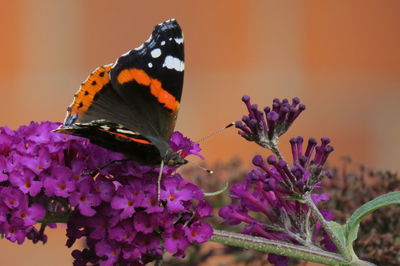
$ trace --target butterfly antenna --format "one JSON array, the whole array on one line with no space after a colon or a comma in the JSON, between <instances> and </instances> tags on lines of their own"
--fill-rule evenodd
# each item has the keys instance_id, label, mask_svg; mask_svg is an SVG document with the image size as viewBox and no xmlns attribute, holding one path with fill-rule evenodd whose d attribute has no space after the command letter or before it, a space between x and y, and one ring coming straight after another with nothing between
<instances>
[{"instance_id":1,"label":"butterfly antenna","mask_svg":"<svg viewBox=\"0 0 400 266\"><path fill-rule=\"evenodd\" d=\"M236 123L232 122L230 123L224 127L214 131L207 135L203 137L196 141L194 142L200 143L213 136L231 127ZM214 171L201 166L197 165L197 167L203 170L209 174L213 174L214 172Z\"/></svg>"},{"instance_id":2,"label":"butterfly antenna","mask_svg":"<svg viewBox=\"0 0 400 266\"><path fill-rule=\"evenodd\" d=\"M223 131L228 128L232 127L232 126L236 123L232 122L230 123L224 127L214 131L207 135L203 137L196 141L198 143L200 143L209 138Z\"/></svg>"},{"instance_id":3,"label":"butterfly antenna","mask_svg":"<svg viewBox=\"0 0 400 266\"><path fill-rule=\"evenodd\" d=\"M214 172L215 171L206 168L199 165L197 165L197 167L203 170L209 174L213 174Z\"/></svg>"}]
</instances>

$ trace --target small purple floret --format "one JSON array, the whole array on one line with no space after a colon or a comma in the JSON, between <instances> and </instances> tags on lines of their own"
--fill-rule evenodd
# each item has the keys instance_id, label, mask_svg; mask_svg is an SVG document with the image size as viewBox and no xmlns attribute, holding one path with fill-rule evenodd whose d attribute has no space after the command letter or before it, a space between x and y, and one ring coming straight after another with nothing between
<instances>
[{"instance_id":1,"label":"small purple floret","mask_svg":"<svg viewBox=\"0 0 400 266\"><path fill-rule=\"evenodd\" d=\"M192 141L181 133L177 131L176 131L171 136L169 144L172 150L176 152L180 152L180 157L184 158L189 155L193 155L197 156L202 159L204 159L204 157L200 154L199 153L201 150L199 144Z\"/></svg>"}]
</instances>

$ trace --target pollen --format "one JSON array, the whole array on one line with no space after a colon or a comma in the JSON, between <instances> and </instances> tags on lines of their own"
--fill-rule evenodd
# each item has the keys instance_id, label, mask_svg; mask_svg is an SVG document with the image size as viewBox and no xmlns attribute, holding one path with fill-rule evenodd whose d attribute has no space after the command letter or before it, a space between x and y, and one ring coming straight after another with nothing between
<instances>
[{"instance_id":1,"label":"pollen","mask_svg":"<svg viewBox=\"0 0 400 266\"><path fill-rule=\"evenodd\" d=\"M169 198L170 201L174 201L176 199L175 195L171 194L170 193Z\"/></svg>"},{"instance_id":2,"label":"pollen","mask_svg":"<svg viewBox=\"0 0 400 266\"><path fill-rule=\"evenodd\" d=\"M24 186L26 187L24 188L30 188L31 186L31 182L29 181L27 181Z\"/></svg>"}]
</instances>

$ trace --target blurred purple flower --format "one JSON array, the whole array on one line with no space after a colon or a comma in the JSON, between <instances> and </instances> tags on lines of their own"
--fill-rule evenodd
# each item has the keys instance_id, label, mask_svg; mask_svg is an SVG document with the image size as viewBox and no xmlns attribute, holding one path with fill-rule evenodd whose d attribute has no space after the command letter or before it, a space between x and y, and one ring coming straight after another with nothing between
<instances>
[{"instance_id":1,"label":"blurred purple flower","mask_svg":"<svg viewBox=\"0 0 400 266\"><path fill-rule=\"evenodd\" d=\"M180 151L180 155L183 159L184 158L189 155L195 155L202 159L204 159L204 157L200 154L199 153L201 150L199 144L192 141L181 133L177 131L176 131L171 136L169 144L172 150L176 152Z\"/></svg>"},{"instance_id":2,"label":"blurred purple flower","mask_svg":"<svg viewBox=\"0 0 400 266\"><path fill-rule=\"evenodd\" d=\"M8 223L3 223L2 225L2 229L3 233L8 240L12 242L18 242L16 243L21 244L24 242L25 238L25 232L23 220L20 218L12 217L14 218L10 218Z\"/></svg>"},{"instance_id":3,"label":"blurred purple flower","mask_svg":"<svg viewBox=\"0 0 400 266\"><path fill-rule=\"evenodd\" d=\"M27 204L27 197L19 190L14 188L8 187L0 187L0 189L1 199L6 206L11 210L23 207Z\"/></svg>"},{"instance_id":4,"label":"blurred purple flower","mask_svg":"<svg viewBox=\"0 0 400 266\"><path fill-rule=\"evenodd\" d=\"M40 191L42 187L42 182L37 180L35 180L36 176L32 171L28 169L25 169L21 171L23 172L17 171L13 171L9 174L9 178L10 182L13 186L18 187L23 193L28 194L31 196L36 196Z\"/></svg>"},{"instance_id":5,"label":"blurred purple flower","mask_svg":"<svg viewBox=\"0 0 400 266\"><path fill-rule=\"evenodd\" d=\"M208 237L207 236L212 234L212 227L208 224L201 221L198 221L185 228L184 226L185 233L187 237L190 242L195 242L202 243L207 241ZM205 235L204 232L209 232Z\"/></svg>"},{"instance_id":6,"label":"blurred purple flower","mask_svg":"<svg viewBox=\"0 0 400 266\"><path fill-rule=\"evenodd\" d=\"M110 265L115 265L119 258L120 251L121 249L120 247L116 247L107 241L106 240L102 240L98 242L97 242L95 246L96 255L100 257L105 257L108 259L100 261L100 265L105 265L103 266Z\"/></svg>"},{"instance_id":7,"label":"blurred purple flower","mask_svg":"<svg viewBox=\"0 0 400 266\"><path fill-rule=\"evenodd\" d=\"M76 191L72 192L70 198L69 196L69 201L72 206L77 206L83 216L93 216L96 212L93 208L101 204L101 200L100 198L94 189L93 186L92 180L88 179L85 179L78 184L78 191Z\"/></svg>"},{"instance_id":8,"label":"blurred purple flower","mask_svg":"<svg viewBox=\"0 0 400 266\"><path fill-rule=\"evenodd\" d=\"M14 217L17 217L23 220L24 226L30 226L36 224L37 222L45 217L46 212L43 206L39 204L32 204L30 207L26 208L26 207L19 209L15 212L13 214Z\"/></svg>"},{"instance_id":9,"label":"blurred purple flower","mask_svg":"<svg viewBox=\"0 0 400 266\"><path fill-rule=\"evenodd\" d=\"M187 182L181 180L173 179L169 179L164 182L164 188L161 192L161 199L165 200L168 204L170 212L175 212L177 213L182 211L185 209L184 202L185 202L192 198L194 194L193 191L198 189L196 186L191 186L191 184Z\"/></svg>"},{"instance_id":10,"label":"blurred purple flower","mask_svg":"<svg viewBox=\"0 0 400 266\"><path fill-rule=\"evenodd\" d=\"M284 266L288 265L289 260L288 257L278 255L274 254L269 254L268 257L268 261L274 265L277 266Z\"/></svg>"},{"instance_id":11,"label":"blurred purple flower","mask_svg":"<svg viewBox=\"0 0 400 266\"><path fill-rule=\"evenodd\" d=\"M184 251L188 246L189 244L189 240L185 236L185 232L182 225L175 227L171 230L164 233L165 244L165 248L168 252L176 254L179 254L178 257L181 257Z\"/></svg>"},{"instance_id":12,"label":"blurred purple flower","mask_svg":"<svg viewBox=\"0 0 400 266\"><path fill-rule=\"evenodd\" d=\"M111 201L111 205L113 209L122 211L120 214L120 219L124 219L132 216L135 212L137 207L139 207L141 202L144 198L145 197L144 193L140 192L137 194L134 193L130 187L124 187L120 189L119 188L117 195L114 196Z\"/></svg>"},{"instance_id":13,"label":"blurred purple flower","mask_svg":"<svg viewBox=\"0 0 400 266\"><path fill-rule=\"evenodd\" d=\"M45 191L45 195L49 197L53 196L57 196L65 198L68 198L72 192L76 190L76 180L73 178L71 169L67 167L59 165L54 165L50 170L50 176L45 179L44 184Z\"/></svg>"}]
</instances>

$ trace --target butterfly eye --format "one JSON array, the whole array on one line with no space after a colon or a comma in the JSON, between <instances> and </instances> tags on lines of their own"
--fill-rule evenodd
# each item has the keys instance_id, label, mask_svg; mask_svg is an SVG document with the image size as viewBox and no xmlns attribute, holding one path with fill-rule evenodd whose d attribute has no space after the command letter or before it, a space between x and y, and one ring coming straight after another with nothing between
<instances>
[{"instance_id":1,"label":"butterfly eye","mask_svg":"<svg viewBox=\"0 0 400 266\"><path fill-rule=\"evenodd\" d=\"M169 153L168 151L164 158L164 160L165 164L171 167L177 167L185 164L189 162L187 160L182 158L179 154L179 153L174 152L170 151Z\"/></svg>"},{"instance_id":2,"label":"butterfly eye","mask_svg":"<svg viewBox=\"0 0 400 266\"><path fill-rule=\"evenodd\" d=\"M171 167L175 166L175 161L173 159L169 159L171 160L168 160L167 165Z\"/></svg>"}]
</instances>

